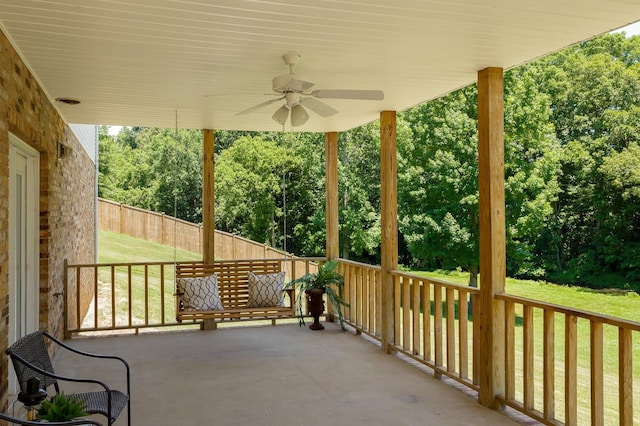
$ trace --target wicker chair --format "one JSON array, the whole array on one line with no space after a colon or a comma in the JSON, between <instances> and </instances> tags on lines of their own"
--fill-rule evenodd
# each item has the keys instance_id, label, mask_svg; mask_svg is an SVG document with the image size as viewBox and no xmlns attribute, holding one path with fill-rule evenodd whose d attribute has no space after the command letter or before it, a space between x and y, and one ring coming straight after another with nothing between
<instances>
[{"instance_id":1,"label":"wicker chair","mask_svg":"<svg viewBox=\"0 0 640 426\"><path fill-rule=\"evenodd\" d=\"M47 426L58 426L89 425L102 426L102 424L96 421L82 418L83 419L76 419L67 421L59 422L50 422L46 423ZM4 420L11 424L16 424L26 426L41 426L46 425L39 421L30 421L28 420L15 418L7 415L0 412L0 420Z\"/></svg>"},{"instance_id":2,"label":"wicker chair","mask_svg":"<svg viewBox=\"0 0 640 426\"><path fill-rule=\"evenodd\" d=\"M130 382L129 365L125 360L117 356L94 354L83 352L63 343L43 330L41 330L22 337L5 351L11 359L18 379L21 391L27 392L27 380L36 376L40 381L41 387L46 390L53 384L56 394L60 393L58 381L90 383L102 388L97 391L72 394L86 405L85 411L90 414L100 414L106 416L108 425L112 425L125 407L127 405L128 425L131 426L130 399ZM117 390L112 390L103 382L93 379L81 379L62 376L55 374L51 360L48 353L45 338L54 342L61 347L83 356L102 359L110 359L120 361L124 365L126 372L127 389L126 394Z\"/></svg>"}]
</instances>

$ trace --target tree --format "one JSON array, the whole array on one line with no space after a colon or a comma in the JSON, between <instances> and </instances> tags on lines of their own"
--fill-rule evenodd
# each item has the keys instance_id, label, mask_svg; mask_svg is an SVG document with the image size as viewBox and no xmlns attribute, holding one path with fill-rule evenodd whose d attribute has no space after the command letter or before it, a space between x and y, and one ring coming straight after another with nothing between
<instances>
[{"instance_id":1,"label":"tree","mask_svg":"<svg viewBox=\"0 0 640 426\"><path fill-rule=\"evenodd\" d=\"M413 131L413 142L409 147L410 151L401 153L406 160L399 178L401 230L417 265L422 267L452 269L461 268L470 272L470 284L476 286L479 267L479 257L477 119L477 86L470 86L410 110L404 116ZM556 180L560 159L559 146L548 120L551 114L549 97L540 92L535 77L539 70L534 66L511 71L505 77L505 193L507 237L507 257L510 261L509 269L514 274L532 274L535 268L531 261L533 248L552 211L552 203L556 200L559 189Z\"/></svg>"},{"instance_id":2,"label":"tree","mask_svg":"<svg viewBox=\"0 0 640 426\"><path fill-rule=\"evenodd\" d=\"M399 147L403 165L399 170L399 226L416 265L420 267L453 269L461 267L471 272L471 284L477 282L478 260L478 211L476 103L477 96L475 88L469 87L413 108L400 116L408 122L412 133L412 142Z\"/></svg>"},{"instance_id":3,"label":"tree","mask_svg":"<svg viewBox=\"0 0 640 426\"><path fill-rule=\"evenodd\" d=\"M545 58L539 62L545 71L544 78L540 79L539 86L550 95L553 112L551 118L563 150L559 180L562 190L554 207L552 227L539 246L544 247L544 241L552 241L556 247L555 263L549 266L553 279L565 282L595 285L619 285L619 280L611 277L622 262L613 259L621 246L634 239L638 229L631 225L621 236L621 228L610 219L620 210L618 205L610 201L621 199L615 194L616 188L607 184L602 167L609 157L617 155L628 148L630 143L638 140L640 134L637 106L640 101L640 76L637 64L640 59L640 38L626 38L621 34L603 36Z\"/></svg>"},{"instance_id":4,"label":"tree","mask_svg":"<svg viewBox=\"0 0 640 426\"><path fill-rule=\"evenodd\" d=\"M278 220L283 214L283 209L277 205L282 193L282 176L295 172L301 160L273 141L255 137L242 137L218 156L216 167L216 222L221 229L239 234L254 240L275 245L281 231L277 227Z\"/></svg>"}]
</instances>

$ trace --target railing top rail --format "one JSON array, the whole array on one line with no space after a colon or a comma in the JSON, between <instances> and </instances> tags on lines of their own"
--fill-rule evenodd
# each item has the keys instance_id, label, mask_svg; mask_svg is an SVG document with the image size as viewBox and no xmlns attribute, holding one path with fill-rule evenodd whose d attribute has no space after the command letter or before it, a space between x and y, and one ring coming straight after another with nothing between
<instances>
[{"instance_id":1,"label":"railing top rail","mask_svg":"<svg viewBox=\"0 0 640 426\"><path fill-rule=\"evenodd\" d=\"M139 266L155 266L164 265L185 264L202 263L202 260L197 260L191 261L185 260L183 261L155 261L133 262L114 262L78 264L67 264L67 268L88 267L108 267L112 266L116 267ZM287 256L289 257L269 258L235 259L223 260L225 259L218 260L222 262L236 262L268 261L297 262L306 262L304 261L314 262L325 261L326 257L303 257Z\"/></svg>"},{"instance_id":2,"label":"railing top rail","mask_svg":"<svg viewBox=\"0 0 640 426\"><path fill-rule=\"evenodd\" d=\"M363 267L368 269L372 269L377 271L381 271L381 267L377 265L372 265L360 262L339 258L341 259L335 259L341 263Z\"/></svg>"},{"instance_id":3,"label":"railing top rail","mask_svg":"<svg viewBox=\"0 0 640 426\"><path fill-rule=\"evenodd\" d=\"M400 276L410 278L415 280L419 280L429 282L429 283L441 285L447 287L454 288L473 294L480 294L480 290L478 288L472 287L465 285L458 284L434 278L426 277L418 274L405 272L405 271L394 270L390 272L394 276Z\"/></svg>"},{"instance_id":4,"label":"railing top rail","mask_svg":"<svg viewBox=\"0 0 640 426\"><path fill-rule=\"evenodd\" d=\"M496 294L496 299L508 301L546 310L552 310L556 312L574 316L589 320L636 331L640 331L640 322L617 318L606 315L569 307L554 304L542 301L530 299L523 297L506 294Z\"/></svg>"},{"instance_id":5,"label":"railing top rail","mask_svg":"<svg viewBox=\"0 0 640 426\"><path fill-rule=\"evenodd\" d=\"M97 263L80 263L76 264L68 263L67 266L68 268L87 267L108 267L112 266L116 267L137 266L150 266L169 265L173 265L175 261L142 261L140 262L117 262L109 263L111 262Z\"/></svg>"}]
</instances>

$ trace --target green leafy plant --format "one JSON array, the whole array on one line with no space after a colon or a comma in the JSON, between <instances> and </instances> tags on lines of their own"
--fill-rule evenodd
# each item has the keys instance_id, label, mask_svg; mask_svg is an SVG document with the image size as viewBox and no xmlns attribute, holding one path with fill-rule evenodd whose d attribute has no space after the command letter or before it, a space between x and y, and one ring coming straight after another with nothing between
<instances>
[{"instance_id":1,"label":"green leafy plant","mask_svg":"<svg viewBox=\"0 0 640 426\"><path fill-rule=\"evenodd\" d=\"M60 394L54 396L49 400L44 400L41 404L38 413L40 419L51 421L65 421L89 415L85 411L86 405L75 396L66 397L62 391Z\"/></svg>"},{"instance_id":2,"label":"green leafy plant","mask_svg":"<svg viewBox=\"0 0 640 426\"><path fill-rule=\"evenodd\" d=\"M344 283L343 275L336 271L338 263L333 260L320 265L316 273L307 274L297 279L290 281L285 288L298 288L296 300L300 327L305 325L303 306L302 302L307 290L317 289L322 290L327 297L327 301L334 307L338 315L339 321L342 329L345 330L343 319L343 315L342 308L350 306L341 296Z\"/></svg>"}]
</instances>

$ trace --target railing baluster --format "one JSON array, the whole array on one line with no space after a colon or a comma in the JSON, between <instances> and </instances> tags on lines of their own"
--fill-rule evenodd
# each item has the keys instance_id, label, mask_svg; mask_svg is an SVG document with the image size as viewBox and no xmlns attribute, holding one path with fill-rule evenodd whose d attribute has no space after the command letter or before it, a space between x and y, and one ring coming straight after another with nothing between
<instances>
[{"instance_id":1,"label":"railing baluster","mask_svg":"<svg viewBox=\"0 0 640 426\"><path fill-rule=\"evenodd\" d=\"M577 425L577 316L567 315L565 317L565 426Z\"/></svg>"},{"instance_id":2,"label":"railing baluster","mask_svg":"<svg viewBox=\"0 0 640 426\"><path fill-rule=\"evenodd\" d=\"M363 291L363 272L361 267L355 267L356 279L356 290L355 294L354 301L356 308L356 319L355 317L356 325L360 329L364 328L363 325L363 316L362 318L363 311L362 303Z\"/></svg>"},{"instance_id":3,"label":"railing baluster","mask_svg":"<svg viewBox=\"0 0 640 426\"><path fill-rule=\"evenodd\" d=\"M480 339L480 312L479 314L480 306L480 299L478 294L474 293L471 298L472 302L473 333L473 385L479 385L480 379L480 369L479 365L480 361L480 352L481 348Z\"/></svg>"},{"instance_id":4,"label":"railing baluster","mask_svg":"<svg viewBox=\"0 0 640 426\"><path fill-rule=\"evenodd\" d=\"M111 278L110 282L111 286L111 327L114 328L116 327L116 297L115 292L116 294L115 287L115 266L111 264L110 272Z\"/></svg>"},{"instance_id":5,"label":"railing baluster","mask_svg":"<svg viewBox=\"0 0 640 426\"><path fill-rule=\"evenodd\" d=\"M515 311L515 303L506 300L505 305L505 398L510 401L515 400L515 322L516 318Z\"/></svg>"},{"instance_id":6,"label":"railing baluster","mask_svg":"<svg viewBox=\"0 0 640 426\"><path fill-rule=\"evenodd\" d=\"M434 287L434 339L435 361L435 367L442 367L443 363L443 355L442 332L442 286L437 283ZM435 370L434 375L437 378L441 378L441 373Z\"/></svg>"},{"instance_id":7,"label":"railing baluster","mask_svg":"<svg viewBox=\"0 0 640 426\"><path fill-rule=\"evenodd\" d=\"M94 302L94 328L98 328L99 302L99 297L98 280L99 282L98 275L99 271L97 266L95 266L94 269L94 298L93 296Z\"/></svg>"},{"instance_id":8,"label":"railing baluster","mask_svg":"<svg viewBox=\"0 0 640 426\"><path fill-rule=\"evenodd\" d=\"M469 378L468 367L469 369L468 348L469 344L468 339L468 292L461 290L458 293L458 308L459 316L458 314L459 332L459 355L460 361L459 372L460 378L465 379Z\"/></svg>"},{"instance_id":9,"label":"railing baluster","mask_svg":"<svg viewBox=\"0 0 640 426\"><path fill-rule=\"evenodd\" d=\"M132 318L132 265L128 265L128 269L127 267L128 273L127 283L128 293L128 326L131 327L133 323Z\"/></svg>"},{"instance_id":10,"label":"railing baluster","mask_svg":"<svg viewBox=\"0 0 640 426\"><path fill-rule=\"evenodd\" d=\"M162 325L166 324L166 320L165 297L165 265L161 263L160 268L160 288L161 310L161 323Z\"/></svg>"},{"instance_id":11,"label":"railing baluster","mask_svg":"<svg viewBox=\"0 0 640 426\"><path fill-rule=\"evenodd\" d=\"M427 282L422 281L422 286L423 322L423 357L425 361L432 361L431 344L431 285Z\"/></svg>"},{"instance_id":12,"label":"railing baluster","mask_svg":"<svg viewBox=\"0 0 640 426\"><path fill-rule=\"evenodd\" d=\"M375 300L377 301L375 309L375 324L376 336L381 339L382 333L382 308L381 297L382 293L381 282L381 271L376 269L375 274Z\"/></svg>"},{"instance_id":13,"label":"railing baluster","mask_svg":"<svg viewBox=\"0 0 640 426\"><path fill-rule=\"evenodd\" d=\"M543 350L544 354L543 359L543 411L545 419L550 420L555 418L555 329L555 317L554 310L544 310L543 329Z\"/></svg>"},{"instance_id":14,"label":"railing baluster","mask_svg":"<svg viewBox=\"0 0 640 426\"><path fill-rule=\"evenodd\" d=\"M604 393L603 358L603 323L591 319L590 324L590 334L591 356L590 360L591 400L591 422L593 426L604 426Z\"/></svg>"},{"instance_id":15,"label":"railing baluster","mask_svg":"<svg viewBox=\"0 0 640 426\"><path fill-rule=\"evenodd\" d=\"M421 352L421 309L420 292L421 288L420 281L416 280L413 280L412 291L412 309L413 317L412 315L413 353L415 355L419 355Z\"/></svg>"},{"instance_id":16,"label":"railing baluster","mask_svg":"<svg viewBox=\"0 0 640 426\"><path fill-rule=\"evenodd\" d=\"M363 282L362 307L363 312L362 315L362 329L367 332L371 332L370 323L370 308L371 294L370 290L371 270L367 268L363 268Z\"/></svg>"},{"instance_id":17,"label":"railing baluster","mask_svg":"<svg viewBox=\"0 0 640 426\"><path fill-rule=\"evenodd\" d=\"M524 403L524 408L531 411L534 407L534 380L533 376L534 372L534 362L533 315L533 308L527 305L523 306L523 345L524 379L523 377L524 387L523 395Z\"/></svg>"},{"instance_id":18,"label":"railing baluster","mask_svg":"<svg viewBox=\"0 0 640 426\"><path fill-rule=\"evenodd\" d=\"M76 287L75 291L76 295L76 317L75 324L79 327L81 323L81 294L80 290L81 284L81 271L80 267L76 267Z\"/></svg>"},{"instance_id":19,"label":"railing baluster","mask_svg":"<svg viewBox=\"0 0 640 426\"><path fill-rule=\"evenodd\" d=\"M632 342L632 335L631 330L620 326L619 331L619 400L620 426L631 426L633 423L633 383L632 354L633 347Z\"/></svg>"},{"instance_id":20,"label":"railing baluster","mask_svg":"<svg viewBox=\"0 0 640 426\"><path fill-rule=\"evenodd\" d=\"M394 276L393 283L394 281L394 343L396 346L400 345L401 331L401 314L400 316L401 308L401 283L404 279L398 276Z\"/></svg>"},{"instance_id":21,"label":"railing baluster","mask_svg":"<svg viewBox=\"0 0 640 426\"><path fill-rule=\"evenodd\" d=\"M148 265L144 265L144 316L145 320L144 324L149 326L149 276Z\"/></svg>"},{"instance_id":22,"label":"railing baluster","mask_svg":"<svg viewBox=\"0 0 640 426\"><path fill-rule=\"evenodd\" d=\"M411 350L411 323L410 325L411 317L410 301L411 297L411 285L412 279L406 279L406 278L402 280L402 308L402 329L403 333L402 344L404 350L409 351Z\"/></svg>"},{"instance_id":23,"label":"railing baluster","mask_svg":"<svg viewBox=\"0 0 640 426\"><path fill-rule=\"evenodd\" d=\"M448 372L455 372L455 361L456 357L455 344L455 294L453 288L447 287L446 290L446 355L447 363L446 367Z\"/></svg>"}]
</instances>

